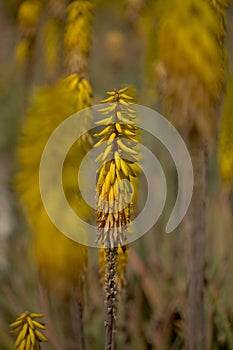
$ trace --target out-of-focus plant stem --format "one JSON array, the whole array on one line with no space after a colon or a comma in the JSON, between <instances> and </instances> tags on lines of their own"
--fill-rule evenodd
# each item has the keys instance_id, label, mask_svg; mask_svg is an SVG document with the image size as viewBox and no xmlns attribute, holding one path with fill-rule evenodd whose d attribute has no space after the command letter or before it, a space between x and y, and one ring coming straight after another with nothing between
<instances>
[{"instance_id":1,"label":"out-of-focus plant stem","mask_svg":"<svg viewBox=\"0 0 233 350\"><path fill-rule=\"evenodd\" d=\"M206 149L202 138L199 133L192 132L189 137L188 145L190 154L192 159L194 175L194 184L192 201L189 209L188 222L188 265L188 310L189 329L187 334L186 345L189 350L205 350L205 331L204 308L204 275L205 253L205 243L206 199L206 170L207 166L206 155Z\"/></svg>"}]
</instances>

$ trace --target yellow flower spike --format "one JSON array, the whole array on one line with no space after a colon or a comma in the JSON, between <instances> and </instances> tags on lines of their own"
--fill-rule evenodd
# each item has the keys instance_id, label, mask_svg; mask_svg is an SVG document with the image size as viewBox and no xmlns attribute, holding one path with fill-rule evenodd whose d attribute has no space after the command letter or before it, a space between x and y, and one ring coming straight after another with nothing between
<instances>
[{"instance_id":1,"label":"yellow flower spike","mask_svg":"<svg viewBox=\"0 0 233 350\"><path fill-rule=\"evenodd\" d=\"M129 119L133 116L133 109L128 107L131 106L128 100L132 100L131 96L124 93L128 90L124 89L117 91L108 92L109 97L101 101L104 103L111 102L110 106L100 109L103 113L111 111L112 116L96 122L96 125L105 127L100 132L95 135L99 137L104 136L104 138L98 141L94 148L102 144L101 140L106 141L106 149L97 157L96 161L106 161L108 158L109 167L107 171L100 170L97 182L97 192L103 200L112 202L115 201L114 205L117 219L111 215L111 227L117 226L115 232L107 230L105 235L98 230L98 236L100 241L104 246L113 248L123 244L126 236L124 230L126 229L125 224L129 220L125 216L124 207L131 204L126 202L130 199L128 187L123 180L131 181L131 177L136 177L135 170L129 169L134 162L121 158L122 150L127 158L127 154L132 159L132 155L136 156L138 153L131 144L127 144L128 137L134 136L136 142L136 124ZM98 201L97 204L97 221L98 227L105 227L109 221L109 217L110 213L101 213L102 208L98 208ZM135 130L127 130L130 123ZM127 116L128 108L130 108L131 117ZM119 101L124 100L124 107ZM119 138L120 133L125 138ZM111 104L115 105L113 111ZM105 223L100 221L105 219ZM124 228L121 228L122 223ZM109 234L108 239L106 234ZM105 164L103 166L105 170ZM103 241L107 239L107 242Z\"/></svg>"},{"instance_id":2,"label":"yellow flower spike","mask_svg":"<svg viewBox=\"0 0 233 350\"><path fill-rule=\"evenodd\" d=\"M33 256L35 256L35 262L40 273L41 282L49 291L53 290L62 298L64 295L69 296L73 289L77 286L79 278L84 278L87 264L87 248L71 240L61 233L52 223L42 203L39 186L39 180L38 175L41 156L48 139L55 129L67 118L78 111L78 106L79 84L85 80L80 78L77 74L73 74L46 88L40 88L33 98L29 111L24 124L23 137L20 139L17 152L18 164L18 173L16 179L16 187L23 205L27 211L27 217L31 225L34 236ZM90 215L88 207L83 200L77 187L76 178L76 174L77 168L73 164L79 167L83 157L91 146L88 136L84 134L71 148L68 153L63 166L62 183L65 195L72 209L80 215L87 218ZM56 192L52 186L48 190L48 196L51 200L51 205L57 205L58 212L63 210L56 201ZM89 101L85 100L82 105L89 108L91 102L91 94L89 94ZM70 270L70 265L76 265L76 271ZM77 229L77 233L84 234L81 227ZM88 114L87 117L83 122L89 124ZM70 221L64 215L63 219L67 221L68 226ZM51 254L51 243L53 246L53 254Z\"/></svg>"},{"instance_id":3,"label":"yellow flower spike","mask_svg":"<svg viewBox=\"0 0 233 350\"><path fill-rule=\"evenodd\" d=\"M76 0L69 5L67 9L67 21L64 39L65 48L66 52L66 60L69 71L72 72L76 71L80 74L86 75L87 67L87 59L89 54L90 40L92 21L92 5L90 1L86 0Z\"/></svg>"},{"instance_id":4,"label":"yellow flower spike","mask_svg":"<svg viewBox=\"0 0 233 350\"><path fill-rule=\"evenodd\" d=\"M225 30L222 24L224 21L224 1L209 0L204 2L196 0L188 0L184 2L177 0L168 0L164 6L157 33L159 54L156 70L157 79L159 87L167 98L171 112L174 124L179 127L187 134L194 128L206 139L211 142L215 134L216 126L214 115L214 108L220 97L224 80L224 67L225 63L224 54L223 43L225 35Z\"/></svg>"},{"instance_id":5,"label":"yellow flower spike","mask_svg":"<svg viewBox=\"0 0 233 350\"><path fill-rule=\"evenodd\" d=\"M45 325L33 319L38 317L42 317L44 315L38 314L30 314L27 312L25 312L19 316L16 321L10 324L10 327L14 329L16 328L18 333L17 337L15 341L15 349L22 350L41 349L40 344L41 341L45 342L49 341L47 339L39 329L44 330L45 330ZM20 324L20 327L17 326Z\"/></svg>"}]
</instances>

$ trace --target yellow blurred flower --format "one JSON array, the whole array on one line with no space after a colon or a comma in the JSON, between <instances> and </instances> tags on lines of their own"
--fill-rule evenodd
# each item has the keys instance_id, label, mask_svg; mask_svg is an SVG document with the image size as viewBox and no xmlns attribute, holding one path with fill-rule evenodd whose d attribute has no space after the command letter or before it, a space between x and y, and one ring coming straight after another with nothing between
<instances>
[{"instance_id":1,"label":"yellow blurred flower","mask_svg":"<svg viewBox=\"0 0 233 350\"><path fill-rule=\"evenodd\" d=\"M27 116L23 130L23 133L18 146L18 155L19 169L16 181L18 191L34 233L34 252L36 261L43 283L51 290L59 291L62 293L69 293L73 285L77 285L84 276L87 263L87 248L69 239L57 229L51 221L42 203L39 185L39 168L41 156L48 139L57 126L61 123L68 117L84 107L90 106L92 97L91 88L88 82L84 79L79 78L77 74L72 75L60 80L55 84L49 87L39 89L34 97ZM88 218L89 214L89 209L82 197L79 191L76 179L77 170L87 149L91 144L91 139L89 135L84 135L81 141L77 141L71 148L64 162L63 171L63 186L64 192L71 207L79 216ZM51 182L47 195L49 199L67 225L71 225L63 212L63 210L56 198L56 190ZM82 231L82 227L77 227L77 234Z\"/></svg>"}]
</instances>

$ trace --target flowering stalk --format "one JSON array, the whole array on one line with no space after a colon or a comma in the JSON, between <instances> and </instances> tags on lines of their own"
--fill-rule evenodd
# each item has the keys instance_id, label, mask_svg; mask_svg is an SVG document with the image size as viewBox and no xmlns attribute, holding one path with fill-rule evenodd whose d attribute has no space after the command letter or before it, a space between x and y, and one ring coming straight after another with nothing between
<instances>
[{"instance_id":1,"label":"flowering stalk","mask_svg":"<svg viewBox=\"0 0 233 350\"><path fill-rule=\"evenodd\" d=\"M12 328L11 333L17 333L17 337L15 343L14 350L41 350L40 342L47 342L47 339L41 331L41 330L45 330L44 324L35 320L44 316L41 314L32 313L24 312L16 319L16 321L10 324L10 328Z\"/></svg>"},{"instance_id":2,"label":"flowering stalk","mask_svg":"<svg viewBox=\"0 0 233 350\"><path fill-rule=\"evenodd\" d=\"M102 138L93 147L97 147L105 143L106 147L95 160L103 162L98 169L97 194L97 221L98 241L102 243L106 248L112 248L121 246L124 251L124 246L127 240L126 230L131 220L130 219L132 212L132 204L131 200L132 196L132 178L136 177L139 169L136 163L138 159L137 156L138 152L134 149L137 143L136 135L137 129L133 121L135 117L134 112L129 103L133 99L129 96L123 93L128 89L121 89L121 90L107 93L111 96L102 103L112 102L111 106L101 109L100 112L111 116L95 123L99 126L104 126L103 130L93 136Z\"/></svg>"},{"instance_id":3,"label":"flowering stalk","mask_svg":"<svg viewBox=\"0 0 233 350\"><path fill-rule=\"evenodd\" d=\"M126 252L127 234L127 229L131 221L133 205L132 200L133 191L132 186L132 179L136 177L139 169L136 163L138 151L134 148L137 144L137 128L134 122L135 115L131 105L133 98L125 94L127 88L108 92L109 97L101 102L111 104L98 111L108 117L95 123L99 126L105 127L93 136L101 138L93 147L98 147L105 144L106 146L95 161L102 163L97 171L98 175L96 191L97 217L97 240L104 246L106 263L105 270L105 304L106 308L105 313L105 349L115 349L115 331L117 283L118 255L118 249L120 248L122 252Z\"/></svg>"}]
</instances>

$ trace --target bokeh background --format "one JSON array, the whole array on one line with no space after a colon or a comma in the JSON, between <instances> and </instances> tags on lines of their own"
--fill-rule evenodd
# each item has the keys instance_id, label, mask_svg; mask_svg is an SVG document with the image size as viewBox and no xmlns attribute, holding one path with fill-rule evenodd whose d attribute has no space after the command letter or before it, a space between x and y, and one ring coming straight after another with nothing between
<instances>
[{"instance_id":1,"label":"bokeh background","mask_svg":"<svg viewBox=\"0 0 233 350\"><path fill-rule=\"evenodd\" d=\"M25 66L16 54L17 46L21 37L17 14L21 1L17 0L1 0L0 5L0 183L0 349L4 350L13 349L14 338L9 332L8 324L14 320L18 314L26 310L44 313L49 343L42 346L43 349L66 349L66 341L61 329L61 315L52 302L53 297L47 298L38 280L36 262L32 254L33 236L27 224L14 187L14 178L17 166L16 151L21 127L30 105L30 100L38 87L48 85L64 74L64 69L62 53L48 65L44 46L46 35L44 27L49 15L45 9L38 25L34 56L27 58ZM187 270L189 250L186 234L186 226L183 222L176 231L168 236L163 231L175 200L176 190L176 176L175 169L168 155L160 144L154 140L147 140L158 155L167 176L169 191L166 208L157 224L141 239L130 245L129 259L127 269L127 289L119 303L118 330L118 348L141 350L146 349L185 349L187 297ZM94 92L93 103L99 103L107 91L126 86L136 93L137 103L153 108L169 117L165 96L160 92L156 83L159 59L157 40L157 31L166 2L145 0L124 0L114 1L94 0L94 19L89 62L89 76ZM232 185L226 187L221 178L218 163L218 140L217 131L209 153L207 189L206 197L207 211L205 270L205 287L206 349L233 349L233 221L232 210L233 206ZM102 349L104 342L104 314L103 293L100 279L98 253L95 249L89 249L89 257L85 290L85 330L87 349ZM233 70L233 6L226 8L227 28L225 45L226 59L226 73L223 90L217 106L218 121L216 122L218 131L225 95L227 77ZM233 106L231 112L231 123L233 124ZM202 62L204 71L206 62Z\"/></svg>"}]
</instances>

